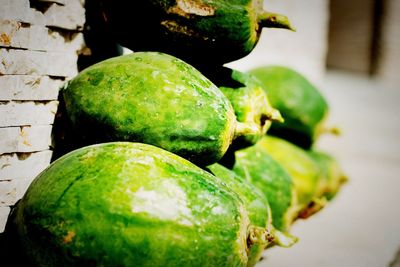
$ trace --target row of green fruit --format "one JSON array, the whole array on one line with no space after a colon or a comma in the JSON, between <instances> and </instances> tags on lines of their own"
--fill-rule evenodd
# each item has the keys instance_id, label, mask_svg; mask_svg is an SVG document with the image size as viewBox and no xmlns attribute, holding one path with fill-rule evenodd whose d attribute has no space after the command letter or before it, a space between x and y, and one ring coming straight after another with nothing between
<instances>
[{"instance_id":1,"label":"row of green fruit","mask_svg":"<svg viewBox=\"0 0 400 267\"><path fill-rule=\"evenodd\" d=\"M155 52L137 52L132 54L108 59L85 69L66 85L62 92L71 131L79 148L59 158L36 178L11 214L8 226L26 255L29 262L35 266L255 266L265 249L275 245L286 247L293 245L297 239L289 233L290 227L297 218L306 218L322 208L337 192L345 177L334 158L325 153L313 150L312 145L321 130L328 109L325 101L318 91L299 74L289 69L273 67L257 69L249 73L244 73L222 69L219 88L192 66L173 56ZM282 138L289 136L303 136L289 140L298 141L297 145ZM274 131L275 137L265 134L269 128Z\"/></svg>"},{"instance_id":2,"label":"row of green fruit","mask_svg":"<svg viewBox=\"0 0 400 267\"><path fill-rule=\"evenodd\" d=\"M255 266L265 249L275 245L289 247L298 240L288 232L296 218L306 218L320 209L335 195L345 178L334 158L324 153L312 150L312 145L323 129L323 120L327 117L328 106L319 92L300 75L288 69L276 67L257 69L249 73L243 73L222 67L223 63L241 58L251 52L258 40L262 27L292 28L285 16L263 11L261 0L221 1L217 0L135 1L101 0L102 14L117 42L135 51L159 51L165 53L139 52L102 61L84 70L62 89L67 126L61 133L63 142L55 144L60 157L35 179L10 216L7 231L25 254L28 262L20 265L49 266ZM267 130L278 137L266 136Z\"/></svg>"}]
</instances>

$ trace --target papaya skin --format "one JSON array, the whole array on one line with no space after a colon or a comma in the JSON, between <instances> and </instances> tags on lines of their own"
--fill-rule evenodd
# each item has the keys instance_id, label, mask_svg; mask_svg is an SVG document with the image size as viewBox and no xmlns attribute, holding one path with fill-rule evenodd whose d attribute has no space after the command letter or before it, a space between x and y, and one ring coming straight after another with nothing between
<instances>
[{"instance_id":1,"label":"papaya skin","mask_svg":"<svg viewBox=\"0 0 400 267\"><path fill-rule=\"evenodd\" d=\"M257 0L244 0L230 1L182 0L170 1L164 0L142 1L129 1L103 0L104 14L111 28L118 43L134 51L159 51L174 55L193 65L205 74L210 66L221 66L226 63L242 58L250 53L258 41L262 27L270 27L292 29L287 17L263 11L263 1ZM135 12L141 12L138 17Z\"/></svg>"},{"instance_id":2,"label":"papaya skin","mask_svg":"<svg viewBox=\"0 0 400 267\"><path fill-rule=\"evenodd\" d=\"M90 265L103 266L245 266L247 262L247 239L252 231L242 202L238 195L208 173L176 155L156 147L144 144L123 142L115 142L84 147L69 153L55 161L35 179L12 213L13 223L17 230L19 242L30 260L36 266L86 266Z\"/></svg>"},{"instance_id":3,"label":"papaya skin","mask_svg":"<svg viewBox=\"0 0 400 267\"><path fill-rule=\"evenodd\" d=\"M138 52L132 54L109 59L91 66L78 74L62 91L65 103L66 112L77 140L80 140L81 146L110 141L136 141L154 145L166 149L200 165L210 164L219 160L227 150L234 137L251 133L251 128L237 124L233 109L229 101L214 84L193 67L175 57L166 54L154 52Z\"/></svg>"},{"instance_id":4,"label":"papaya skin","mask_svg":"<svg viewBox=\"0 0 400 267\"><path fill-rule=\"evenodd\" d=\"M261 147L255 145L235 152L235 163L232 170L240 177L258 188L268 200L271 209L273 226L277 229L284 232L288 231L292 222L297 215L297 204L294 184L291 177L283 167L276 161Z\"/></svg>"},{"instance_id":5,"label":"papaya skin","mask_svg":"<svg viewBox=\"0 0 400 267\"><path fill-rule=\"evenodd\" d=\"M256 77L262 84L272 105L281 112L282 116L285 120L283 123L273 123L270 129L269 134L285 139L305 149L310 149L318 138L320 134L326 132L325 121L329 114L329 106L326 100L317 87L312 84L308 79L298 72L288 67L271 65L252 69L249 73Z\"/></svg>"},{"instance_id":6,"label":"papaya skin","mask_svg":"<svg viewBox=\"0 0 400 267\"><path fill-rule=\"evenodd\" d=\"M248 238L248 243L253 243L248 253L248 260L247 267L254 266L261 259L263 251L267 248L276 245L283 247L291 247L298 239L286 233L281 232L274 227L273 223L273 214L268 201L267 196L263 193L266 192L257 187L253 180L249 181L235 172L217 163L216 163L206 167L210 172L223 182L240 196L249 215L250 223L253 227L253 230ZM264 240L261 243L258 239ZM272 194L268 197L274 197Z\"/></svg>"},{"instance_id":7,"label":"papaya skin","mask_svg":"<svg viewBox=\"0 0 400 267\"><path fill-rule=\"evenodd\" d=\"M266 134L272 123L273 122L283 122L283 118L278 110L273 108L269 102L267 95L258 81L248 73L241 72L236 70L232 70L231 78L234 81L225 81L221 84L227 84L227 86L219 86L219 88L229 100L233 107L238 122L246 122L247 125L252 125L255 129L253 135L247 134L235 139L232 145L233 149L236 150L256 144L261 137ZM236 80L237 86L233 85Z\"/></svg>"},{"instance_id":8,"label":"papaya skin","mask_svg":"<svg viewBox=\"0 0 400 267\"><path fill-rule=\"evenodd\" d=\"M269 136L265 136L256 144L263 149L289 173L292 178L296 193L297 199L297 210L300 218L307 218L320 210L325 206L326 202L323 197L319 196L317 191L319 182L319 169L317 164L309 155L306 150L293 144L286 140L277 137Z\"/></svg>"},{"instance_id":9,"label":"papaya skin","mask_svg":"<svg viewBox=\"0 0 400 267\"><path fill-rule=\"evenodd\" d=\"M239 195L243 201L246 209L248 213L251 225L259 227L260 232L255 231L252 235L266 240L261 244L253 245L248 253L249 257L247 265L248 267L253 266L260 260L262 253L267 246L275 242L273 232L271 212L268 201L261 191L250 183L242 179L232 171L217 163L207 166L208 170L219 179L220 179ZM253 242L252 240L248 240L248 242ZM260 230L264 228L264 231Z\"/></svg>"}]
</instances>

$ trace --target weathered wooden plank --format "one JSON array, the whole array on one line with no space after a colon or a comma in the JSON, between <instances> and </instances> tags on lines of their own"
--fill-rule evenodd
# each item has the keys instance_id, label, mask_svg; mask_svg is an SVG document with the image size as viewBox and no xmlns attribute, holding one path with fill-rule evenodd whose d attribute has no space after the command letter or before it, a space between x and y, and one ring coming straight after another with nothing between
<instances>
[{"instance_id":1,"label":"weathered wooden plank","mask_svg":"<svg viewBox=\"0 0 400 267\"><path fill-rule=\"evenodd\" d=\"M9 19L31 24L40 25L46 25L46 20L43 14L39 11L30 8L30 0L0 0L0 18L5 19Z\"/></svg>"},{"instance_id":2,"label":"weathered wooden plank","mask_svg":"<svg viewBox=\"0 0 400 267\"><path fill-rule=\"evenodd\" d=\"M69 0L38 0L36 1L41 2L56 3L61 5L65 5L69 3L68 2L72 1L71 0L67 1Z\"/></svg>"},{"instance_id":3,"label":"weathered wooden plank","mask_svg":"<svg viewBox=\"0 0 400 267\"><path fill-rule=\"evenodd\" d=\"M9 102L0 102L0 114L3 114L0 118L0 127L18 126L33 125L49 125L53 123L55 115L57 111L58 101L40 102L19 102L11 101Z\"/></svg>"},{"instance_id":4,"label":"weathered wooden plank","mask_svg":"<svg viewBox=\"0 0 400 267\"><path fill-rule=\"evenodd\" d=\"M57 100L58 94L61 87L65 81L62 79L53 79L48 76L28 75L5 75L0 77L0 101L23 100Z\"/></svg>"},{"instance_id":5,"label":"weathered wooden plank","mask_svg":"<svg viewBox=\"0 0 400 267\"><path fill-rule=\"evenodd\" d=\"M31 24L35 25L50 26L72 30L82 29L85 22L85 10L81 1L77 0L73 0L65 1L64 6L56 3L50 3L50 6L45 10L39 11L30 7L30 3L29 0L0 0L0 18L5 19L9 19Z\"/></svg>"},{"instance_id":6,"label":"weathered wooden plank","mask_svg":"<svg viewBox=\"0 0 400 267\"><path fill-rule=\"evenodd\" d=\"M81 2L74 0L76 1L69 1L67 5L62 6L57 4L53 4L48 8L44 14L46 21L46 26L51 26L58 27L66 29L75 30L82 29L85 22L85 11L84 7L79 3Z\"/></svg>"},{"instance_id":7,"label":"weathered wooden plank","mask_svg":"<svg viewBox=\"0 0 400 267\"><path fill-rule=\"evenodd\" d=\"M0 128L0 154L8 153L21 152L25 153L28 152L34 152L46 150L50 149L51 143L51 136L52 128L51 124L46 126L34 126L12 127Z\"/></svg>"},{"instance_id":8,"label":"weathered wooden plank","mask_svg":"<svg viewBox=\"0 0 400 267\"><path fill-rule=\"evenodd\" d=\"M0 20L0 46L16 48L23 48L31 50L44 51L59 51L73 53L82 49L84 45L83 33L69 32L62 32L42 26L34 25L29 25L13 20Z\"/></svg>"},{"instance_id":9,"label":"weathered wooden plank","mask_svg":"<svg viewBox=\"0 0 400 267\"><path fill-rule=\"evenodd\" d=\"M52 154L52 150L46 150L38 152L30 153L16 153L4 154L0 155L0 180L6 180L29 179L33 179L50 164Z\"/></svg>"},{"instance_id":10,"label":"weathered wooden plank","mask_svg":"<svg viewBox=\"0 0 400 267\"><path fill-rule=\"evenodd\" d=\"M19 75L34 74L67 77L71 77L77 75L77 59L78 57L76 53L49 52L6 49L0 49L0 74Z\"/></svg>"},{"instance_id":11,"label":"weathered wooden plank","mask_svg":"<svg viewBox=\"0 0 400 267\"><path fill-rule=\"evenodd\" d=\"M19 179L15 180L0 180L0 207L9 206L14 205L18 200L22 198L33 179Z\"/></svg>"},{"instance_id":12,"label":"weathered wooden plank","mask_svg":"<svg viewBox=\"0 0 400 267\"><path fill-rule=\"evenodd\" d=\"M5 228L8 218L10 211L10 207L0 207L0 233L4 232Z\"/></svg>"}]
</instances>

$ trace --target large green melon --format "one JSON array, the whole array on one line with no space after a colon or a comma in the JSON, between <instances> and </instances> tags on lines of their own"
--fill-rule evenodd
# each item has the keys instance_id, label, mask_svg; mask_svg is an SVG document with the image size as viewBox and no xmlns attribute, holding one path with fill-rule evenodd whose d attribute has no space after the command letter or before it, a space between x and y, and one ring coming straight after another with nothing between
<instances>
[{"instance_id":1,"label":"large green melon","mask_svg":"<svg viewBox=\"0 0 400 267\"><path fill-rule=\"evenodd\" d=\"M200 165L212 164L220 159L224 154L234 138L252 132L252 128L236 121L233 109L229 101L214 84L193 67L178 58L166 54L154 52L138 52L128 55L120 56L103 61L87 68L70 81L62 91L65 102L66 112L72 124L71 128L78 141L83 145L112 141L134 141L150 144L166 149Z\"/></svg>"},{"instance_id":2,"label":"large green melon","mask_svg":"<svg viewBox=\"0 0 400 267\"><path fill-rule=\"evenodd\" d=\"M214 176L176 155L156 147L144 144L123 142L112 142L81 148L65 155L54 162L34 180L12 214L12 222L18 234L18 240L22 247L21 253L26 253L31 262L36 266L212 266L246 266L251 245L263 241L251 236L258 228L249 224L249 219L242 201L238 195Z\"/></svg>"}]
</instances>

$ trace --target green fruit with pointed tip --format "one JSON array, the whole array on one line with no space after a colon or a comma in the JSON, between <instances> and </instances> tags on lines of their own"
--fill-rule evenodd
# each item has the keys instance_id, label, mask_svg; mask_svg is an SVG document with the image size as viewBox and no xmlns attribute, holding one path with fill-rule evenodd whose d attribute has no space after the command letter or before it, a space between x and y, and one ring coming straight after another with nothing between
<instances>
[{"instance_id":1,"label":"green fruit with pointed tip","mask_svg":"<svg viewBox=\"0 0 400 267\"><path fill-rule=\"evenodd\" d=\"M294 185L292 179L285 169L281 166L263 149L257 145L256 145L235 152L235 163L232 170L240 177L247 181L259 189L268 200L271 208L272 216L272 220L274 227L282 231L287 232L292 222L297 215L296 210L297 206Z\"/></svg>"},{"instance_id":2,"label":"green fruit with pointed tip","mask_svg":"<svg viewBox=\"0 0 400 267\"><path fill-rule=\"evenodd\" d=\"M246 209L248 213L251 225L257 226L261 229L265 228L267 234L264 238L268 241L261 244L254 244L249 251L249 258L247 266L254 266L261 258L263 251L268 247L275 245L283 247L291 247L298 239L286 233L281 232L272 225L273 215L269 202L263 191L250 181L246 180L243 176L240 176L235 172L217 163L214 164L207 167L207 169L218 178L228 185L232 190L239 194L240 197L243 201ZM275 195L270 195L267 197L275 197Z\"/></svg>"},{"instance_id":3,"label":"green fruit with pointed tip","mask_svg":"<svg viewBox=\"0 0 400 267\"><path fill-rule=\"evenodd\" d=\"M282 66L267 66L256 68L250 71L263 85L264 90L265 90L272 105L280 111L284 119L284 123L273 123L269 132L269 134L277 136L286 139L299 146L305 148L309 149L323 130L324 121L327 117L329 108L327 102L319 90L300 73L290 68Z\"/></svg>"},{"instance_id":4,"label":"green fruit with pointed tip","mask_svg":"<svg viewBox=\"0 0 400 267\"><path fill-rule=\"evenodd\" d=\"M84 147L69 153L55 161L34 180L12 213L12 222L16 230L18 240L31 262L37 266L247 266L247 251L251 248L248 240L257 227L250 225L247 213L239 196L215 177L186 160L174 154L156 147L144 144L124 142L114 142ZM251 239L256 244L263 241Z\"/></svg>"},{"instance_id":5,"label":"green fruit with pointed tip","mask_svg":"<svg viewBox=\"0 0 400 267\"><path fill-rule=\"evenodd\" d=\"M252 246L248 254L249 258L247 266L254 266L260 259L265 248L275 242L274 230L271 224L272 217L268 201L262 193L261 191L251 184L237 176L234 172L217 163L209 166L206 168L214 175L225 183L234 191L239 194L240 198L243 200L245 207L248 213L251 224L265 229L268 233L265 244L256 244Z\"/></svg>"},{"instance_id":6,"label":"green fruit with pointed tip","mask_svg":"<svg viewBox=\"0 0 400 267\"><path fill-rule=\"evenodd\" d=\"M259 39L263 27L283 28L292 29L286 16L272 13L263 10L263 0L235 0L231 1L209 0L162 0L140 1L103 0L103 12L118 43L134 51L160 51L176 56L189 63L204 72L212 66L221 66L225 63L242 58L251 52Z\"/></svg>"},{"instance_id":7,"label":"green fruit with pointed tip","mask_svg":"<svg viewBox=\"0 0 400 267\"><path fill-rule=\"evenodd\" d=\"M130 141L141 142L157 146L177 154L199 165L211 164L219 160L224 154L234 138L244 134L251 133L252 129L244 124L236 121L233 109L229 101L214 84L193 67L178 58L166 54L154 52L138 52L132 54L111 58L91 66L79 73L62 91L65 102L67 116L71 122L73 131L82 145L112 141Z\"/></svg>"},{"instance_id":8,"label":"green fruit with pointed tip","mask_svg":"<svg viewBox=\"0 0 400 267\"><path fill-rule=\"evenodd\" d=\"M250 74L237 71L238 70L232 70L231 79L238 82L239 86L220 86L219 88L230 101L234 109L238 122L244 122L248 125L253 125L254 129L254 134L249 134L235 139L232 145L237 149L238 149L253 145L264 135L270 127L272 122L283 122L283 119L279 111L273 108L269 102L267 96L259 82L255 79Z\"/></svg>"},{"instance_id":9,"label":"green fruit with pointed tip","mask_svg":"<svg viewBox=\"0 0 400 267\"><path fill-rule=\"evenodd\" d=\"M320 177L319 180L319 184L317 194L322 197L326 197L329 201L330 200L335 197L342 185L347 181L347 177L344 173L338 161L331 155L325 152L313 150L308 152L311 158L315 161L319 168Z\"/></svg>"},{"instance_id":10,"label":"green fruit with pointed tip","mask_svg":"<svg viewBox=\"0 0 400 267\"><path fill-rule=\"evenodd\" d=\"M305 218L310 216L322 208L325 204L317 194L316 196L319 177L319 169L317 165L305 150L283 139L270 136L265 136L256 145L263 149L289 173L293 180L297 198L297 204L299 212L299 217Z\"/></svg>"}]
</instances>

